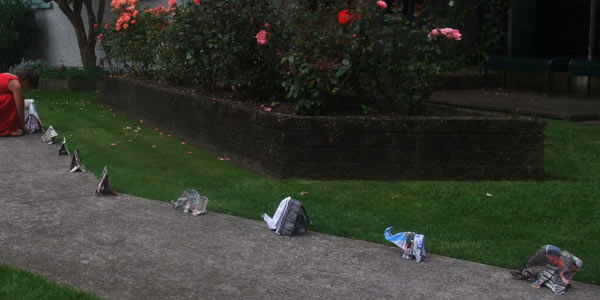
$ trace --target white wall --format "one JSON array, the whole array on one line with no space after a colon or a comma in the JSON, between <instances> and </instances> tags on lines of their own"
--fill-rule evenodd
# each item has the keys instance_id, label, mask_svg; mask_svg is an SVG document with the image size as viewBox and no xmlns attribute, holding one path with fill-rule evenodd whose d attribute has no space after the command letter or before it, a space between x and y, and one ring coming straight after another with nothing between
<instances>
[{"instance_id":1,"label":"white wall","mask_svg":"<svg viewBox=\"0 0 600 300\"><path fill-rule=\"evenodd\" d=\"M36 10L36 21L39 31L38 40L35 47L36 47L35 55L41 58L48 60L52 65L59 66L76 66L81 67L81 61L73 27L68 20L55 3L53 3L53 8L49 9L42 9Z\"/></svg>"}]
</instances>

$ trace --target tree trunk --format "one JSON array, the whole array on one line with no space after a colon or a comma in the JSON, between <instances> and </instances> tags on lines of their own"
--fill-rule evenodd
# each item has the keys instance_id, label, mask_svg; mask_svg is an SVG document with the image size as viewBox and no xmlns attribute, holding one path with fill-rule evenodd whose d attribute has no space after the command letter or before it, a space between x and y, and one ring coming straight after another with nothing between
<instances>
[{"instance_id":1,"label":"tree trunk","mask_svg":"<svg viewBox=\"0 0 600 300\"><path fill-rule=\"evenodd\" d=\"M95 42L93 42L93 44L88 43L84 49L82 51L80 48L82 64L84 69L85 70L91 67L95 67L97 62L97 57L95 51Z\"/></svg>"},{"instance_id":2,"label":"tree trunk","mask_svg":"<svg viewBox=\"0 0 600 300\"><path fill-rule=\"evenodd\" d=\"M103 18L106 0L99 0L97 11L94 12L92 0L42 0L45 2L49 2L54 1L73 26L80 54L82 65L84 70L96 66L97 57L95 52L96 38L99 33L95 28L102 28ZM87 32L86 30L82 14L82 9L85 4L88 24Z\"/></svg>"}]
</instances>

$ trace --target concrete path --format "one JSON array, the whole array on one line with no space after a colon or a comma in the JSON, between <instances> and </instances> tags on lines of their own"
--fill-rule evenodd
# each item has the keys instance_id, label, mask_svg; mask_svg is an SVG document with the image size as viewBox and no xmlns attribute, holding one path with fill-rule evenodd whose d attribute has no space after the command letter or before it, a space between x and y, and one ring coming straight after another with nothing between
<instances>
[{"instance_id":1,"label":"concrete path","mask_svg":"<svg viewBox=\"0 0 600 300\"><path fill-rule=\"evenodd\" d=\"M554 95L550 97L541 92L537 92L507 89L491 89L487 90L477 89L472 89L468 90L452 90L436 91L431 97L429 102L460 107L521 114L542 117L561 119L572 121L592 121L600 119L600 99L592 99L568 98L563 95Z\"/></svg>"},{"instance_id":2,"label":"concrete path","mask_svg":"<svg viewBox=\"0 0 600 300\"><path fill-rule=\"evenodd\" d=\"M525 282L512 280L508 270L439 256L430 256L430 261L423 263L403 260L398 248L311 232L303 236L288 238L279 237L269 231L264 223L211 212L202 217L193 217L171 208L170 204L126 195L99 198L92 195L97 180L91 173L69 173L70 158L57 155L57 146L41 143L39 134L16 138L0 138L0 262L28 270L92 293L106 299L399 299L558 299L549 289L533 289ZM600 286L575 282L572 289L559 299L600 299Z\"/></svg>"}]
</instances>

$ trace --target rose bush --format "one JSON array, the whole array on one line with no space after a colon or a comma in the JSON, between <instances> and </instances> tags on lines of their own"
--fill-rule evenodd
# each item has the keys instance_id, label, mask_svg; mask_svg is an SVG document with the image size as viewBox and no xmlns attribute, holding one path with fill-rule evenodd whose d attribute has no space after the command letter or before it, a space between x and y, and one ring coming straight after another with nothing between
<instances>
[{"instance_id":1,"label":"rose bush","mask_svg":"<svg viewBox=\"0 0 600 300\"><path fill-rule=\"evenodd\" d=\"M449 49L444 49L446 56L442 58L440 62L444 70L454 71L472 65L482 66L489 55L504 55L505 48L508 17L509 0L457 0L429 1L425 0L426 5L422 6L418 13L430 17L433 27L451 27L464 29L464 39Z\"/></svg>"},{"instance_id":2,"label":"rose bush","mask_svg":"<svg viewBox=\"0 0 600 300\"><path fill-rule=\"evenodd\" d=\"M124 71L155 80L165 80L174 84L192 85L207 91L230 91L242 94L244 99L280 101L284 98L295 101L298 113L315 115L342 107L384 106L400 113L414 114L422 112L421 101L430 94L436 76L440 70L438 59L442 48L461 39L460 31L449 28L435 29L429 19L408 17L401 7L390 5L384 1L358 1L354 4L312 6L281 1L281 6L275 7L270 0L194 1L178 2L170 0L167 5L141 11L137 10L137 0L114 0L111 5L118 18L106 21L107 25L100 39L106 53L106 64L119 71Z\"/></svg>"}]
</instances>

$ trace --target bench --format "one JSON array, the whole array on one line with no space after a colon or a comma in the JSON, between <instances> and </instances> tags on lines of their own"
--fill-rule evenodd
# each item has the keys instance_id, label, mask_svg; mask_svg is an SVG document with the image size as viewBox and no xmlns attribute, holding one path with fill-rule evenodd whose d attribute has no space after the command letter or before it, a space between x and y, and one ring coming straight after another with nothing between
<instances>
[{"instance_id":1,"label":"bench","mask_svg":"<svg viewBox=\"0 0 600 300\"><path fill-rule=\"evenodd\" d=\"M568 65L567 71L568 73L568 96L572 95L571 94L571 80L572 76L587 76L587 97L590 97L591 93L591 77L600 77L600 61L580 60L571 60Z\"/></svg>"},{"instance_id":2,"label":"bench","mask_svg":"<svg viewBox=\"0 0 600 300\"><path fill-rule=\"evenodd\" d=\"M551 58L553 59L535 58L509 57L495 56L490 56L486 62L484 72L484 85L487 89L488 77L488 70L503 71L504 73L504 77L503 84L506 88L507 72L530 72L547 74L548 79L547 93L550 97L551 87L552 72L566 72L569 60L564 58Z\"/></svg>"}]
</instances>

